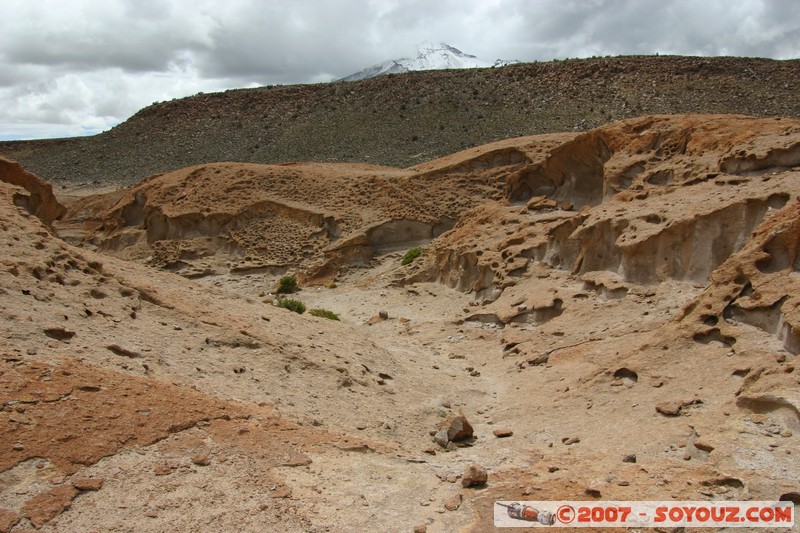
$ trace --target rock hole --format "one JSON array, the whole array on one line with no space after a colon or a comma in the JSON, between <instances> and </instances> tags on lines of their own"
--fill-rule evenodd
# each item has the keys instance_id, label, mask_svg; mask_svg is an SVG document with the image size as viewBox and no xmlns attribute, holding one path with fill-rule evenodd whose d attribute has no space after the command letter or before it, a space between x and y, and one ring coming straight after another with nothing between
<instances>
[{"instance_id":1,"label":"rock hole","mask_svg":"<svg viewBox=\"0 0 800 533\"><path fill-rule=\"evenodd\" d=\"M713 328L707 332L701 333L696 333L693 337L694 341L704 344L709 344L712 342L717 342L722 344L727 347L732 347L736 342L736 338L728 336L722 334L718 328Z\"/></svg>"},{"instance_id":2,"label":"rock hole","mask_svg":"<svg viewBox=\"0 0 800 533\"><path fill-rule=\"evenodd\" d=\"M704 324L708 326L715 326L717 325L719 320L717 316L706 316L703 321Z\"/></svg>"},{"instance_id":3,"label":"rock hole","mask_svg":"<svg viewBox=\"0 0 800 533\"><path fill-rule=\"evenodd\" d=\"M754 291L752 285L749 281L747 281L739 294L739 297L746 297L752 295Z\"/></svg>"},{"instance_id":4,"label":"rock hole","mask_svg":"<svg viewBox=\"0 0 800 533\"><path fill-rule=\"evenodd\" d=\"M62 328L49 328L44 330L45 335L50 338L61 341L68 340L74 337L76 333L73 331L69 331Z\"/></svg>"},{"instance_id":5,"label":"rock hole","mask_svg":"<svg viewBox=\"0 0 800 533\"><path fill-rule=\"evenodd\" d=\"M776 193L771 195L770 195L767 201L769 207L776 209L780 209L784 207L791 197L786 193Z\"/></svg>"},{"instance_id":6,"label":"rock hole","mask_svg":"<svg viewBox=\"0 0 800 533\"><path fill-rule=\"evenodd\" d=\"M622 367L615 371L613 375L615 379L619 379L623 381L627 381L633 383L638 383L638 374L634 371L624 367Z\"/></svg>"},{"instance_id":7,"label":"rock hole","mask_svg":"<svg viewBox=\"0 0 800 533\"><path fill-rule=\"evenodd\" d=\"M800 337L788 322L783 322L778 333L779 340L783 341L784 349L793 354L796 355L800 354Z\"/></svg>"},{"instance_id":8,"label":"rock hole","mask_svg":"<svg viewBox=\"0 0 800 533\"><path fill-rule=\"evenodd\" d=\"M663 170L656 172L650 176L645 180L648 184L661 186L669 184L673 180L674 172L673 170Z\"/></svg>"},{"instance_id":9,"label":"rock hole","mask_svg":"<svg viewBox=\"0 0 800 533\"><path fill-rule=\"evenodd\" d=\"M792 502L795 506L800 505L800 492L789 492L780 495L779 501L788 501Z\"/></svg>"},{"instance_id":10,"label":"rock hole","mask_svg":"<svg viewBox=\"0 0 800 533\"><path fill-rule=\"evenodd\" d=\"M493 324L497 326L502 326L503 323L496 314L492 313L478 313L465 318L465 321L470 322L478 322L486 324Z\"/></svg>"},{"instance_id":11,"label":"rock hole","mask_svg":"<svg viewBox=\"0 0 800 533\"><path fill-rule=\"evenodd\" d=\"M779 419L790 429L795 432L800 430L800 410L789 400L783 397L775 395L765 395L751 396L741 395L736 400L737 407L748 410L757 414L769 414Z\"/></svg>"},{"instance_id":12,"label":"rock hole","mask_svg":"<svg viewBox=\"0 0 800 533\"><path fill-rule=\"evenodd\" d=\"M728 476L724 476L719 478L711 480L705 480L701 482L701 485L706 486L729 487L729 488L740 489L744 488L744 483L740 479Z\"/></svg>"}]
</instances>

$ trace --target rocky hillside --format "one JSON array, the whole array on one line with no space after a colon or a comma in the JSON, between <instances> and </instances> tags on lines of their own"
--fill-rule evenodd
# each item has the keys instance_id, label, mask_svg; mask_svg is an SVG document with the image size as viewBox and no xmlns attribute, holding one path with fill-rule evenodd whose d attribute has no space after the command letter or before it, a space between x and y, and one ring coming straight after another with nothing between
<instances>
[{"instance_id":1,"label":"rocky hillside","mask_svg":"<svg viewBox=\"0 0 800 533\"><path fill-rule=\"evenodd\" d=\"M370 163L406 167L472 146L516 136L563 131L585 131L612 120L662 113L730 113L764 116L800 117L800 101L797 97L800 62L742 58L620 57L512 65L501 69L419 72L355 82L236 90L198 96L151 105L108 132L93 137L41 141L0 143L0 154L19 161L29 169L57 184L132 184L149 175L202 163L227 161L261 163L298 161Z\"/></svg>"}]
</instances>

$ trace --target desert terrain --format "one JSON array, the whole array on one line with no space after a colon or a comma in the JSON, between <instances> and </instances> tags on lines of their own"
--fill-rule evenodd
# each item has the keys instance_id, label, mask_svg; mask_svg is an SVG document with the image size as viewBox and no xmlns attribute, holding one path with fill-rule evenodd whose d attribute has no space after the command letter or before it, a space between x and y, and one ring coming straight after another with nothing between
<instances>
[{"instance_id":1,"label":"desert terrain","mask_svg":"<svg viewBox=\"0 0 800 533\"><path fill-rule=\"evenodd\" d=\"M152 175L126 188L71 182L54 187L16 162L0 158L0 450L0 532L159 531L493 531L492 508L495 500L800 500L800 376L796 361L800 342L800 119L691 113L628 118L591 129L506 138L402 168L369 163L303 162L294 163L208 162ZM295 276L303 314L276 306L281 277ZM487 481L473 480L472 464L485 468ZM330 311L340 320L311 315L312 308ZM419 247L421 255L404 265L406 251Z\"/></svg>"}]
</instances>

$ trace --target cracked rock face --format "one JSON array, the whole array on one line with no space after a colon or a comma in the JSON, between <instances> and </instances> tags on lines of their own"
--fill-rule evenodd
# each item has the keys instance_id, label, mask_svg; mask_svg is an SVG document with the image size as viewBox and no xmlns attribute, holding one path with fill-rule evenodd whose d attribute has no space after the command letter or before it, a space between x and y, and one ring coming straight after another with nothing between
<instances>
[{"instance_id":1,"label":"cracked rock face","mask_svg":"<svg viewBox=\"0 0 800 533\"><path fill-rule=\"evenodd\" d=\"M20 201L47 187L0 182L0 520L0 529L64 531L139 529L158 532L173 527L230 531L408 530L421 523L431 531L483 531L491 527L493 500L585 499L587 488L607 499L772 499L794 497L800 476L796 442L800 433L797 357L800 346L800 121L711 115L642 117L593 130L505 140L404 169L322 164L279 165L208 164L150 178L128 190L61 199L69 212L54 223L52 201ZM300 274L298 298L311 309L331 310L340 322L274 307L267 294L288 269ZM410 265L400 265L407 247L428 248Z\"/></svg>"}]
</instances>

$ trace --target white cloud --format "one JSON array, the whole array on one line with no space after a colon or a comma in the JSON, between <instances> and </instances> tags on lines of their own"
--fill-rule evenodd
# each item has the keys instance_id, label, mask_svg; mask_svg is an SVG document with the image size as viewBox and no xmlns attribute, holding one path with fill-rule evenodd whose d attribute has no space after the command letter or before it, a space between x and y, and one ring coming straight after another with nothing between
<instances>
[{"instance_id":1,"label":"white cloud","mask_svg":"<svg viewBox=\"0 0 800 533\"><path fill-rule=\"evenodd\" d=\"M438 0L271 0L69 0L1 0L0 17L5 23L0 36L0 137L76 134L104 130L154 101L229 88L278 83L305 83L329 81L389 58L411 55L421 41L443 41L486 60L502 58L527 61L598 55L668 53L710 55L741 55L786 58L800 56L800 4L795 0L673 0Z\"/></svg>"}]
</instances>

